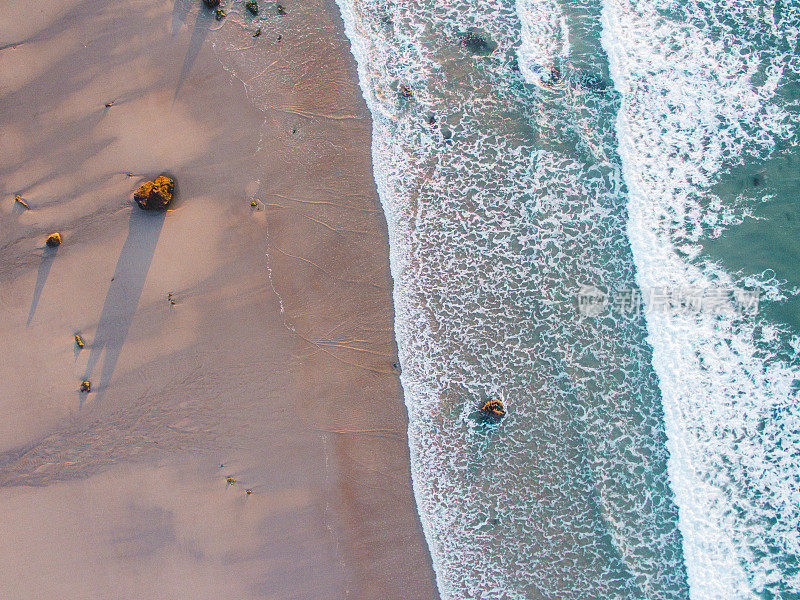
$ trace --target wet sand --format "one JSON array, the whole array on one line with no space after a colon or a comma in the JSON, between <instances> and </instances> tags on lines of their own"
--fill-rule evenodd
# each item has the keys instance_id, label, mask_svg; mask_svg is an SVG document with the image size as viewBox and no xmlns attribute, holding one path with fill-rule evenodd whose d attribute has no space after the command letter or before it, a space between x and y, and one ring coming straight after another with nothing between
<instances>
[{"instance_id":1,"label":"wet sand","mask_svg":"<svg viewBox=\"0 0 800 600\"><path fill-rule=\"evenodd\" d=\"M231 21L219 23L197 1L108 3L91 0L57 0L35 5L9 0L0 29L0 401L0 598L437 598L433 574L411 492L404 404L397 374L386 229L372 177L369 116L356 84L355 69L336 7L331 2L284 3L287 15L265 14L260 37L238 4L227 3ZM147 214L132 206L131 191L164 170L177 178L176 200L168 213ZM57 229L64 241L56 250L44 249L44 238ZM78 392L84 376L92 381L92 393ZM73 334L81 333L87 347L76 349ZM20 193L31 209L13 202Z\"/></svg>"}]
</instances>

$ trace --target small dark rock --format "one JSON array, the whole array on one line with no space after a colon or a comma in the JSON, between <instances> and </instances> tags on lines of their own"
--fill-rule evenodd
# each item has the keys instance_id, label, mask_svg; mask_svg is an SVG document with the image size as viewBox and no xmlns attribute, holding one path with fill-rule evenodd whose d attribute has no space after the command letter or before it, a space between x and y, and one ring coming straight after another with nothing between
<instances>
[{"instance_id":1,"label":"small dark rock","mask_svg":"<svg viewBox=\"0 0 800 600\"><path fill-rule=\"evenodd\" d=\"M760 185L763 181L762 176L757 174L752 177L752 185L756 187Z\"/></svg>"},{"instance_id":2,"label":"small dark rock","mask_svg":"<svg viewBox=\"0 0 800 600\"><path fill-rule=\"evenodd\" d=\"M81 392L88 393L91 391L91 382L87 380L85 380L81 382L80 389Z\"/></svg>"},{"instance_id":3,"label":"small dark rock","mask_svg":"<svg viewBox=\"0 0 800 600\"><path fill-rule=\"evenodd\" d=\"M220 0L203 0L203 1L205 5L208 9L214 9L218 7L220 3Z\"/></svg>"},{"instance_id":4,"label":"small dark rock","mask_svg":"<svg viewBox=\"0 0 800 600\"><path fill-rule=\"evenodd\" d=\"M276 6L276 10L277 14L282 15L287 14L283 5L279 3L277 3Z\"/></svg>"},{"instance_id":5,"label":"small dark rock","mask_svg":"<svg viewBox=\"0 0 800 600\"><path fill-rule=\"evenodd\" d=\"M221 21L226 15L225 11L221 9L217 9L215 12L215 17L217 21Z\"/></svg>"},{"instance_id":6,"label":"small dark rock","mask_svg":"<svg viewBox=\"0 0 800 600\"><path fill-rule=\"evenodd\" d=\"M279 34L277 37L277 41L281 41L282 37L283 36Z\"/></svg>"},{"instance_id":7,"label":"small dark rock","mask_svg":"<svg viewBox=\"0 0 800 600\"><path fill-rule=\"evenodd\" d=\"M502 402L498 399L494 398L483 403L473 415L475 415L476 420L486 423L498 423L506 416L506 412Z\"/></svg>"},{"instance_id":8,"label":"small dark rock","mask_svg":"<svg viewBox=\"0 0 800 600\"><path fill-rule=\"evenodd\" d=\"M550 65L549 70L548 68L549 77L545 83L550 86L557 85L561 80L561 73L560 68L556 65Z\"/></svg>"},{"instance_id":9,"label":"small dark rock","mask_svg":"<svg viewBox=\"0 0 800 600\"><path fill-rule=\"evenodd\" d=\"M53 248L59 246L61 243L61 238L60 233L54 231L46 240L46 246Z\"/></svg>"},{"instance_id":10,"label":"small dark rock","mask_svg":"<svg viewBox=\"0 0 800 600\"><path fill-rule=\"evenodd\" d=\"M430 114L426 116L426 122L430 125L434 125L436 122L436 117L434 114Z\"/></svg>"},{"instance_id":11,"label":"small dark rock","mask_svg":"<svg viewBox=\"0 0 800 600\"><path fill-rule=\"evenodd\" d=\"M248 0L245 4L246 7L249 12L253 15L258 15L259 10L258 5L256 0Z\"/></svg>"},{"instance_id":12,"label":"small dark rock","mask_svg":"<svg viewBox=\"0 0 800 600\"><path fill-rule=\"evenodd\" d=\"M402 85L400 89L400 94L405 98L411 98L413 94L411 88L407 85Z\"/></svg>"},{"instance_id":13,"label":"small dark rock","mask_svg":"<svg viewBox=\"0 0 800 600\"><path fill-rule=\"evenodd\" d=\"M261 28L259 28L254 32L253 37L256 38L260 36L262 32Z\"/></svg>"},{"instance_id":14,"label":"small dark rock","mask_svg":"<svg viewBox=\"0 0 800 600\"><path fill-rule=\"evenodd\" d=\"M442 127L441 130L443 139L448 142L451 140L452 136L452 132L449 128L445 127Z\"/></svg>"}]
</instances>

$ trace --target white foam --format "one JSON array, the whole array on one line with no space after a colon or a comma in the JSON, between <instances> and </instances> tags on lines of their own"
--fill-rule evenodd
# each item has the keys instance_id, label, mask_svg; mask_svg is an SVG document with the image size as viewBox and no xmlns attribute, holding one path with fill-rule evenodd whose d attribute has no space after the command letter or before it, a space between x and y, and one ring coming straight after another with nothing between
<instances>
[{"instance_id":1,"label":"white foam","mask_svg":"<svg viewBox=\"0 0 800 600\"><path fill-rule=\"evenodd\" d=\"M516 9L521 25L521 43L517 51L520 71L528 83L539 84L543 76L547 76L547 69L570 54L569 31L566 18L557 0L516 0Z\"/></svg>"},{"instance_id":2,"label":"white foam","mask_svg":"<svg viewBox=\"0 0 800 600\"><path fill-rule=\"evenodd\" d=\"M697 263L680 256L698 256L698 243L704 236L717 235L735 220L709 190L723 167L735 165L748 155L769 156L777 139L794 137L797 123L773 98L790 61L775 48L760 50L734 29L749 22L763 24L763 11L751 2L717 2L710 14L707 5L604 0L602 40L615 84L623 99L616 126L624 176L629 192L629 237L637 267L637 282L642 288L731 286L738 282L718 265ZM682 316L651 311L646 314L654 365L661 383L670 454L670 481L678 503L691 596L694 600L755 598L797 588L800 583L780 561L800 552L800 489L797 482L800 415L794 383L800 372L771 347L780 332L766 324L706 314ZM749 280L777 298L783 294L778 281L753 277ZM673 19L670 11L681 8L686 19ZM768 73L763 84L755 85L760 69Z\"/></svg>"}]
</instances>

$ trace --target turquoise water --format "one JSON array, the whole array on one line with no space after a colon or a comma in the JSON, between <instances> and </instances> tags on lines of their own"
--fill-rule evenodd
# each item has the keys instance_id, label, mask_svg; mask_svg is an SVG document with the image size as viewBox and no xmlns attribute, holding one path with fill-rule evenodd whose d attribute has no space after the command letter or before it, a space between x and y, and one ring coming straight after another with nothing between
<instances>
[{"instance_id":1,"label":"turquoise water","mask_svg":"<svg viewBox=\"0 0 800 600\"><path fill-rule=\"evenodd\" d=\"M797 288L798 96L800 4L783 2L708 2L508 0L488 3L424 0L338 0L374 123L373 152L376 179L389 225L397 323L416 497L443 598L797 598L800 590L800 472L797 395ZM504 423L487 431L467 417L488 394L501 396L509 411ZM587 289L610 301L587 314Z\"/></svg>"}]
</instances>

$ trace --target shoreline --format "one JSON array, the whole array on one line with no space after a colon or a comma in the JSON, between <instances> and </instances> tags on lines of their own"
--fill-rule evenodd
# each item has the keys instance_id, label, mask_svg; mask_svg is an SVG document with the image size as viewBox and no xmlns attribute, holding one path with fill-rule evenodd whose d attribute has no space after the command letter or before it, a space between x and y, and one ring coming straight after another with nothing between
<instances>
[{"instance_id":1,"label":"shoreline","mask_svg":"<svg viewBox=\"0 0 800 600\"><path fill-rule=\"evenodd\" d=\"M335 2L287 5L287 15L267 18L254 61L239 52L225 65L226 41L253 42L248 20L233 3L223 29L199 3L177 0L171 7L152 0L111 8L96 1L60 0L35 13L21 1L11 3L7 29L0 29L0 51L10 66L0 78L4 91L2 219L10 225L0 236L4 330L0 334L9 351L0 365L6 387L1 407L10 417L0 436L0 506L8 516L0 589L11 597L83 597L113 589L119 597L220 597L438 598L431 565L411 490L406 414L397 371L386 225L372 177L369 118ZM175 174L179 193L171 213L147 216L130 205L133 188L164 170ZM43 238L53 230L60 230L65 241L55 253L42 253ZM86 374L94 381L92 394L80 395L77 385ZM77 352L71 335L81 332L88 346ZM20 193L32 209L21 212L12 199ZM266 72L261 57L272 57L281 68ZM252 106L267 98L265 113Z\"/></svg>"}]
</instances>

